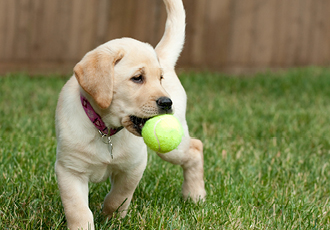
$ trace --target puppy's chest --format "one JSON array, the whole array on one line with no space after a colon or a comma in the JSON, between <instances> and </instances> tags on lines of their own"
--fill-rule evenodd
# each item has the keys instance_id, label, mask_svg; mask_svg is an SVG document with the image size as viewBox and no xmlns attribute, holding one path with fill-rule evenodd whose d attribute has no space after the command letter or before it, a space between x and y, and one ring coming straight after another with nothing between
<instances>
[{"instance_id":1,"label":"puppy's chest","mask_svg":"<svg viewBox=\"0 0 330 230\"><path fill-rule=\"evenodd\" d=\"M112 153L110 152L111 150L107 144L102 143L102 144L97 147L97 151L93 157L95 159L92 159L93 163L89 165L88 169L89 173L89 180L94 183L105 181L112 173L116 173L116 171L122 164L123 166L123 158L125 158L124 153L116 148L112 149Z\"/></svg>"},{"instance_id":2,"label":"puppy's chest","mask_svg":"<svg viewBox=\"0 0 330 230\"><path fill-rule=\"evenodd\" d=\"M106 180L110 176L112 172L111 167L108 166L110 165L90 165L89 169L90 171L89 181L95 183L102 182Z\"/></svg>"},{"instance_id":3,"label":"puppy's chest","mask_svg":"<svg viewBox=\"0 0 330 230\"><path fill-rule=\"evenodd\" d=\"M96 162L100 163L105 166L106 166L115 162L117 160L115 159L114 158L114 154L116 150L114 150L112 144L102 142L100 138L97 142L95 150L96 150L95 158ZM118 152L117 155L118 157Z\"/></svg>"}]
</instances>

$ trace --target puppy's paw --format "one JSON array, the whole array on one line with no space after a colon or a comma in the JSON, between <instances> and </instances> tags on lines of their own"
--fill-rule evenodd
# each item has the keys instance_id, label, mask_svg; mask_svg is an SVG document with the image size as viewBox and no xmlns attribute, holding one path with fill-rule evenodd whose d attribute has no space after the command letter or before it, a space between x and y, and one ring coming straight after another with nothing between
<instances>
[{"instance_id":1,"label":"puppy's paw","mask_svg":"<svg viewBox=\"0 0 330 230\"><path fill-rule=\"evenodd\" d=\"M186 200L191 199L194 203L203 202L205 201L206 193L206 192L203 185L198 188L193 189L195 190L189 191L190 190L185 188L187 187L184 182L183 188L184 186L182 193L183 191L183 196L184 200Z\"/></svg>"},{"instance_id":2,"label":"puppy's paw","mask_svg":"<svg viewBox=\"0 0 330 230\"><path fill-rule=\"evenodd\" d=\"M201 173L197 173L193 171L189 172L184 173L186 174L185 178L183 182L182 191L184 200L186 200L189 198L194 202L196 203L200 201L205 201L206 193L204 185L203 174Z\"/></svg>"}]
</instances>

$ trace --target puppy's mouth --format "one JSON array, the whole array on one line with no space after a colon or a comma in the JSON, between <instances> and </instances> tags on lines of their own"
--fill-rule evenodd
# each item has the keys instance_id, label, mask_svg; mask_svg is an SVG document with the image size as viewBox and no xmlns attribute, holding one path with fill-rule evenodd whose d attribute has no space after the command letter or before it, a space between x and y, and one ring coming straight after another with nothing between
<instances>
[{"instance_id":1,"label":"puppy's mouth","mask_svg":"<svg viewBox=\"0 0 330 230\"><path fill-rule=\"evenodd\" d=\"M138 136L142 136L142 130L145 124L151 117L147 118L142 118L132 115L127 117L126 117L123 122L124 127L129 131L134 134Z\"/></svg>"},{"instance_id":2,"label":"puppy's mouth","mask_svg":"<svg viewBox=\"0 0 330 230\"><path fill-rule=\"evenodd\" d=\"M131 120L133 124L133 128L141 135L142 131L142 129L147 121L148 120L151 118L141 118L134 116L130 116L130 120Z\"/></svg>"}]
</instances>

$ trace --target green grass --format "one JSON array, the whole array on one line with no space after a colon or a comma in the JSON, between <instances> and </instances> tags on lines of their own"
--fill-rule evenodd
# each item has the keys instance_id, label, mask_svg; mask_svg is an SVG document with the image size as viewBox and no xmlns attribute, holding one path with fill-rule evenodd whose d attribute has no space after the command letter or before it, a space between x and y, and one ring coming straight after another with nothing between
<instances>
[{"instance_id":1,"label":"green grass","mask_svg":"<svg viewBox=\"0 0 330 230\"><path fill-rule=\"evenodd\" d=\"M205 178L207 194L206 202L197 204L182 201L181 194L182 173L180 167L166 163L150 151L148 164L143 177L135 193L127 217L123 219L114 219L105 224L100 212L103 199L111 186L109 182L90 185L90 206L95 216L97 229L294 229L330 229L330 70L320 68L290 69L286 72L257 74L251 77L242 77L208 73L196 73L182 74L180 78L187 91L189 100L187 117L192 135L202 140L205 148ZM54 114L58 95L67 78L59 77L29 77L25 75L10 75L0 78L0 229L65 229L66 224L54 173L56 142L54 126Z\"/></svg>"}]
</instances>

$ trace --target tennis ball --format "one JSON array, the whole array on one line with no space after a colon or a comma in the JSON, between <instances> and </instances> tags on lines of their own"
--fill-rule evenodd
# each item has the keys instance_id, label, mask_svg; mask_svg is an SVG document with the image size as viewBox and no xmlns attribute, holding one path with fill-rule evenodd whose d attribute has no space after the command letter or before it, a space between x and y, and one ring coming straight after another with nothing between
<instances>
[{"instance_id":1,"label":"tennis ball","mask_svg":"<svg viewBox=\"0 0 330 230\"><path fill-rule=\"evenodd\" d=\"M159 153L166 153L171 151L178 147L181 142L183 134L183 129L181 124L175 116L167 114L165 115L160 115L152 118L147 121L142 129L142 136L147 146L151 149Z\"/></svg>"}]
</instances>

